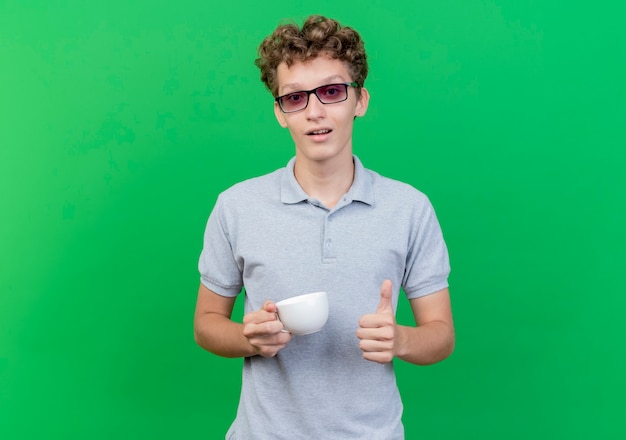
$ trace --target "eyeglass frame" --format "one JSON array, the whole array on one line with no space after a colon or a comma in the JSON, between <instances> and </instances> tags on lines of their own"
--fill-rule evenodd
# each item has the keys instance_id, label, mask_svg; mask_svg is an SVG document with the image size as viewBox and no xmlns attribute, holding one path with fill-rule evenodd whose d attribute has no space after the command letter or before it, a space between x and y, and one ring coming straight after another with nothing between
<instances>
[{"instance_id":1,"label":"eyeglass frame","mask_svg":"<svg viewBox=\"0 0 626 440\"><path fill-rule=\"evenodd\" d=\"M348 87L361 88L357 82L340 82L338 83L333 83L322 85L313 89L309 90L304 90L291 92L277 97L276 96L275 101L278 105L280 109L283 113L294 113L306 109L308 106L311 94L315 94L317 98L322 104L326 105L344 102L348 99ZM318 90L325 87L335 86L338 85L342 85L346 86L346 97L342 100L331 102L326 103L322 101L322 99L317 93ZM306 93L306 104L301 108L297 110L285 111L281 103L281 99L293 94L297 94L298 93Z\"/></svg>"}]
</instances>

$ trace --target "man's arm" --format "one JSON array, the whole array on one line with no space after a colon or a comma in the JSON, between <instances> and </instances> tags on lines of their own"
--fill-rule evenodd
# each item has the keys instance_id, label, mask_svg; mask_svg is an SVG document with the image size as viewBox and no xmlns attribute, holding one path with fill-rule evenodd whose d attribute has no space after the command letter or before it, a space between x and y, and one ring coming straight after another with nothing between
<instances>
[{"instance_id":1,"label":"man's arm","mask_svg":"<svg viewBox=\"0 0 626 440\"><path fill-rule=\"evenodd\" d=\"M397 325L391 303L392 291L391 281L386 280L381 287L381 301L375 314L366 315L361 318L357 335L361 339L360 344L365 359L381 363L391 362L395 356L412 364L425 365L436 363L448 357L453 352L455 336L449 294L449 290L446 288L432 294L410 300L411 306L417 327Z\"/></svg>"},{"instance_id":2,"label":"man's arm","mask_svg":"<svg viewBox=\"0 0 626 440\"><path fill-rule=\"evenodd\" d=\"M408 362L421 365L433 364L446 358L452 353L455 343L455 335L450 300L448 287L435 293L418 298L410 300L411 307L418 327L402 326L397 326L396 340L394 346L395 356Z\"/></svg>"},{"instance_id":3,"label":"man's arm","mask_svg":"<svg viewBox=\"0 0 626 440\"><path fill-rule=\"evenodd\" d=\"M217 355L225 357L247 357L259 354L266 357L272 357L290 341L292 335L282 332L282 324L276 318L275 305L267 300L261 310L247 314L244 318L243 324L232 321L231 317L235 301L235 297L224 297L214 292L202 284L199 289L194 319L194 334L197 344L206 350Z\"/></svg>"}]
</instances>

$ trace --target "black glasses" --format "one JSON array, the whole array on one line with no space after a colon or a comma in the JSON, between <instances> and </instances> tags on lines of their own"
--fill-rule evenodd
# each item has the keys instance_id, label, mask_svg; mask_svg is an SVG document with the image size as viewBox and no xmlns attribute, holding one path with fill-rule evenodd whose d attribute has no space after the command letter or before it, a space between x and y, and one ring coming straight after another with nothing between
<instances>
[{"instance_id":1,"label":"black glasses","mask_svg":"<svg viewBox=\"0 0 626 440\"><path fill-rule=\"evenodd\" d=\"M297 112L306 108L308 104L310 95L314 93L322 104L331 104L341 102L347 100L348 94L348 87L359 87L356 82L351 82L347 83L340 83L324 85L308 91L300 91L291 93L277 97L275 100L279 105L280 109L285 113Z\"/></svg>"}]
</instances>

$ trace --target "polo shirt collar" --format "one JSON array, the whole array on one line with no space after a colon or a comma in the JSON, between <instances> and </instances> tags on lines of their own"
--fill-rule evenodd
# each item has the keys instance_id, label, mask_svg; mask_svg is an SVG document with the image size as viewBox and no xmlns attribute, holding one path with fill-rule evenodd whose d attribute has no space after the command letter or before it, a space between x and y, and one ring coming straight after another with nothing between
<instances>
[{"instance_id":1,"label":"polo shirt collar","mask_svg":"<svg viewBox=\"0 0 626 440\"><path fill-rule=\"evenodd\" d=\"M374 193L371 175L366 171L358 157L353 155L353 159L355 166L355 174L353 184L345 196L345 202L349 203L353 201L358 201L370 205L374 205ZM295 156L288 163L282 176L281 183L281 201L286 204L295 204L311 198L306 194L297 181L294 174Z\"/></svg>"}]
</instances>

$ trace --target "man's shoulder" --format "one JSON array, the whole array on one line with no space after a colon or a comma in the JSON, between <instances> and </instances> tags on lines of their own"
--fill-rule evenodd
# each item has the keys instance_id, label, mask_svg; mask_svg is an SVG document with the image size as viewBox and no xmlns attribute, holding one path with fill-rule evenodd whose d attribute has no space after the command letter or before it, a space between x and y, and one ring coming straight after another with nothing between
<instances>
[{"instance_id":1,"label":"man's shoulder","mask_svg":"<svg viewBox=\"0 0 626 440\"><path fill-rule=\"evenodd\" d=\"M428 199L425 193L418 189L410 183L384 176L373 170L366 169L367 174L369 175L372 182L375 193L379 196L386 198L407 200L408 199L424 203Z\"/></svg>"},{"instance_id":2,"label":"man's shoulder","mask_svg":"<svg viewBox=\"0 0 626 440\"><path fill-rule=\"evenodd\" d=\"M280 168L272 172L258 176L249 178L234 184L222 192L219 197L224 201L243 202L247 200L254 199L270 194L274 194L280 187L281 177L284 172L284 168Z\"/></svg>"}]
</instances>

